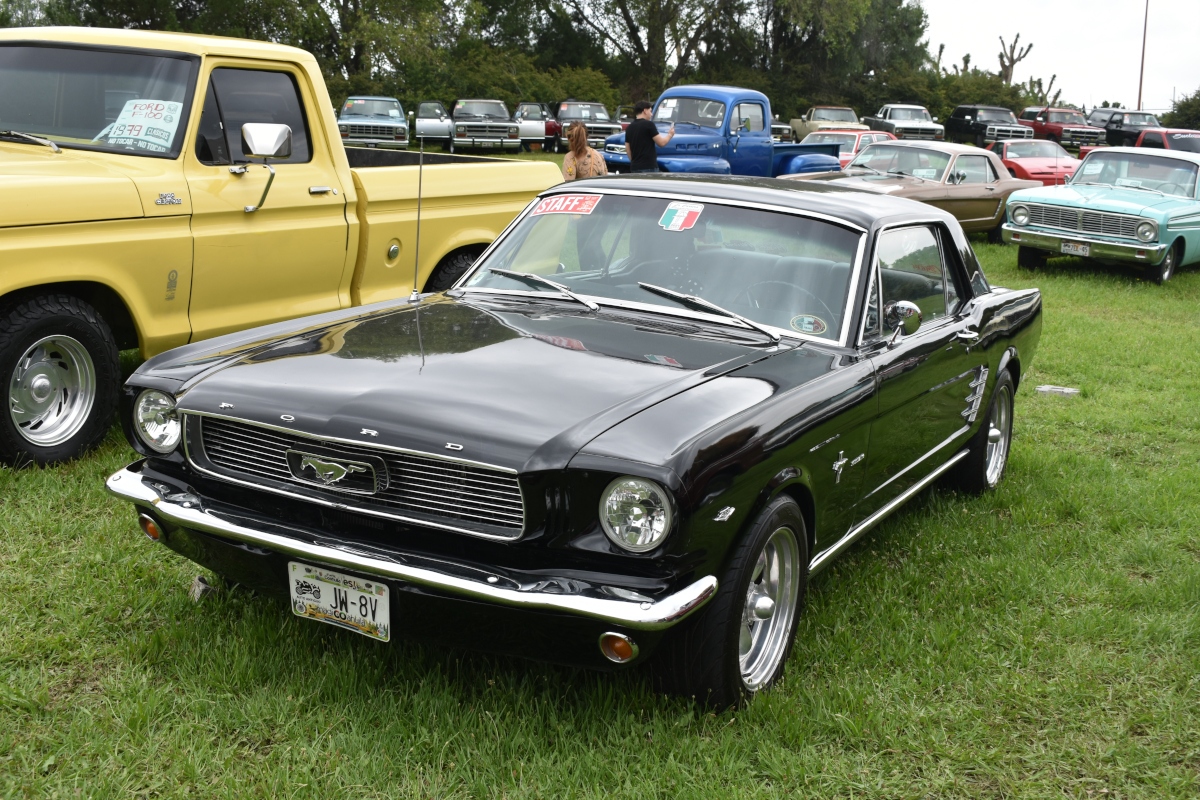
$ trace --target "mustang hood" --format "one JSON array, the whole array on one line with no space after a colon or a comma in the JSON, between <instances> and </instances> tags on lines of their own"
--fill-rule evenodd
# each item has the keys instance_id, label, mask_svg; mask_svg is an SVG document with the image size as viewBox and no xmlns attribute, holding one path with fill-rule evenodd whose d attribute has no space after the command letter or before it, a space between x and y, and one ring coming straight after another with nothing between
<instances>
[{"instance_id":1,"label":"mustang hood","mask_svg":"<svg viewBox=\"0 0 1200 800\"><path fill-rule=\"evenodd\" d=\"M604 430L655 403L707 381L716 374L761 358L777 349L763 347L758 336L722 328L700 329L690 322L605 311L595 315L557 303L449 299L355 319L282 341L227 363L197 381L180 399L181 410L212 413L348 441L407 448L526 471L564 467L577 450Z\"/></svg>"},{"instance_id":2,"label":"mustang hood","mask_svg":"<svg viewBox=\"0 0 1200 800\"><path fill-rule=\"evenodd\" d=\"M104 165L77 156L67 149L57 154L45 147L36 144L10 143L0 142L0 227L21 226L143 217L143 210L137 188L129 177Z\"/></svg>"}]
</instances>

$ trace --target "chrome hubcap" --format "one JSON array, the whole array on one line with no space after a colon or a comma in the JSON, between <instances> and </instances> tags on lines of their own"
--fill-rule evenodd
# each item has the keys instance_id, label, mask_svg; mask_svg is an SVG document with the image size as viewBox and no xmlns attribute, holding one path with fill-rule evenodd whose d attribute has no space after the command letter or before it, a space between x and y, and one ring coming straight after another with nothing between
<instances>
[{"instance_id":1,"label":"chrome hubcap","mask_svg":"<svg viewBox=\"0 0 1200 800\"><path fill-rule=\"evenodd\" d=\"M93 406L96 390L95 368L89 353L79 341L67 336L51 336L36 342L18 359L9 383L9 414L19 434L32 444L45 447L59 444L71 438L83 427Z\"/></svg>"},{"instance_id":2,"label":"chrome hubcap","mask_svg":"<svg viewBox=\"0 0 1200 800\"><path fill-rule=\"evenodd\" d=\"M1012 413L1012 390L1007 386L1000 386L989 423L986 450L985 473L988 486L995 486L1001 477L1006 463L1011 435Z\"/></svg>"},{"instance_id":3,"label":"chrome hubcap","mask_svg":"<svg viewBox=\"0 0 1200 800\"><path fill-rule=\"evenodd\" d=\"M740 621L739 662L742 680L748 690L756 691L770 680L787 650L788 638L797 609L799 596L800 566L799 549L795 534L790 528L780 527L771 535L759 556L748 587Z\"/></svg>"}]
</instances>

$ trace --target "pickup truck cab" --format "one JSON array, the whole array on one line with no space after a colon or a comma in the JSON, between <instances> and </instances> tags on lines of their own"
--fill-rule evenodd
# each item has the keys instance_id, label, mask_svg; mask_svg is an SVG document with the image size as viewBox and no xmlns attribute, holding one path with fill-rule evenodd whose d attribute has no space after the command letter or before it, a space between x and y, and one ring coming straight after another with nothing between
<instances>
[{"instance_id":1,"label":"pickup truck cab","mask_svg":"<svg viewBox=\"0 0 1200 800\"><path fill-rule=\"evenodd\" d=\"M1019 124L1032 128L1034 138L1055 141L1065 146L1077 147L1103 144L1107 138L1105 128L1089 125L1087 120L1079 111L1072 109L1035 106L1025 108L1018 119Z\"/></svg>"},{"instance_id":2,"label":"pickup truck cab","mask_svg":"<svg viewBox=\"0 0 1200 800\"><path fill-rule=\"evenodd\" d=\"M180 345L252 327L450 286L535 194L561 180L555 165L437 154L425 156L420 251L417 246L418 153L345 147L316 58L304 51L280 45L226 38L95 28L36 28L0 30L0 346L0 463L47 463L73 457L100 440L110 427L121 381L118 351L137 347L144 358Z\"/></svg>"},{"instance_id":3,"label":"pickup truck cab","mask_svg":"<svg viewBox=\"0 0 1200 800\"><path fill-rule=\"evenodd\" d=\"M931 116L926 108L919 105L897 104L888 104L881 107L873 117L865 117L860 121L870 129L891 133L899 139L941 140L945 139L945 127L937 122L937 117Z\"/></svg>"},{"instance_id":4,"label":"pickup truck cab","mask_svg":"<svg viewBox=\"0 0 1200 800\"><path fill-rule=\"evenodd\" d=\"M344 145L373 148L404 149L408 147L409 131L403 108L398 100L390 97L354 96L348 98L341 108L338 119L338 128Z\"/></svg>"},{"instance_id":5,"label":"pickup truck cab","mask_svg":"<svg viewBox=\"0 0 1200 800\"><path fill-rule=\"evenodd\" d=\"M608 137L621 133L623 129L620 124L611 118L607 109L601 102L581 102L572 99L560 102L557 107L556 117L561 127L559 137L559 149L564 151L569 149L568 135L571 126L579 122L587 127L589 146L602 150Z\"/></svg>"},{"instance_id":6,"label":"pickup truck cab","mask_svg":"<svg viewBox=\"0 0 1200 800\"><path fill-rule=\"evenodd\" d=\"M726 86L688 85L667 89L655 103L652 118L661 133L666 133L674 123L677 135L666 145L658 148L658 168L662 172L747 175L769 177L806 172L822 172L840 169L837 144L777 144L772 141L769 122L772 118L769 101L765 95L753 90ZM625 148L625 133L607 138L603 154L610 172L628 172L631 164Z\"/></svg>"},{"instance_id":7,"label":"pickup truck cab","mask_svg":"<svg viewBox=\"0 0 1200 800\"><path fill-rule=\"evenodd\" d=\"M1194 153L1200 153L1200 131L1196 130L1184 129L1155 128L1142 131L1135 143L1136 147L1154 148L1180 151Z\"/></svg>"},{"instance_id":8,"label":"pickup truck cab","mask_svg":"<svg viewBox=\"0 0 1200 800\"><path fill-rule=\"evenodd\" d=\"M854 109L849 107L825 106L816 106L809 109L802 117L792 119L790 123L793 142L802 142L808 134L828 129L847 130L868 130L867 126L861 123Z\"/></svg>"},{"instance_id":9,"label":"pickup truck cab","mask_svg":"<svg viewBox=\"0 0 1200 800\"><path fill-rule=\"evenodd\" d=\"M1149 113L1124 109L1104 108L1094 108L1087 118L1089 125L1102 128L1106 131L1106 143L1111 146L1133 146L1144 129L1162 127L1156 116Z\"/></svg>"},{"instance_id":10,"label":"pickup truck cab","mask_svg":"<svg viewBox=\"0 0 1200 800\"><path fill-rule=\"evenodd\" d=\"M519 150L522 143L520 127L517 121L513 120L505 104L501 100L466 99L456 101L453 111L454 131L454 146L461 149L484 149Z\"/></svg>"},{"instance_id":11,"label":"pickup truck cab","mask_svg":"<svg viewBox=\"0 0 1200 800\"><path fill-rule=\"evenodd\" d=\"M991 142L1015 139L1026 139L1034 137L1032 129L1020 124L1010 109L995 106L975 105L960 105L954 109L945 126L946 140L982 147Z\"/></svg>"}]
</instances>

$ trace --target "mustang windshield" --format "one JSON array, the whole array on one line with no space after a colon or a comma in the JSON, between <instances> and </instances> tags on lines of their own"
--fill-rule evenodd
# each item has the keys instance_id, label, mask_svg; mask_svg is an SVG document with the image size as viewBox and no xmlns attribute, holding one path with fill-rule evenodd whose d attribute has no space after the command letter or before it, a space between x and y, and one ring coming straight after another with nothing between
<instances>
[{"instance_id":1,"label":"mustang windshield","mask_svg":"<svg viewBox=\"0 0 1200 800\"><path fill-rule=\"evenodd\" d=\"M937 150L909 147L876 144L866 147L846 168L863 167L882 173L898 173L933 181L941 181L950 160L950 156Z\"/></svg>"},{"instance_id":2,"label":"mustang windshield","mask_svg":"<svg viewBox=\"0 0 1200 800\"><path fill-rule=\"evenodd\" d=\"M184 135L197 62L191 57L86 50L77 48L17 45L0 45L0 130L19 131L53 141L60 146L141 155L177 157Z\"/></svg>"},{"instance_id":3,"label":"mustang windshield","mask_svg":"<svg viewBox=\"0 0 1200 800\"><path fill-rule=\"evenodd\" d=\"M465 282L468 288L562 297L554 288L492 272L492 268L544 276L595 302L639 307L644 310L669 309L683 315L697 313L696 306L643 288L642 283L693 296L772 328L832 340L839 339L860 234L837 225L788 214L661 197L570 194L545 197L527 214Z\"/></svg>"},{"instance_id":4,"label":"mustang windshield","mask_svg":"<svg viewBox=\"0 0 1200 800\"><path fill-rule=\"evenodd\" d=\"M1135 189L1147 189L1174 196L1195 197L1199 167L1194 163L1175 158L1129 153L1115 153L1093 152L1086 159L1072 180L1073 184L1102 184Z\"/></svg>"},{"instance_id":5,"label":"mustang windshield","mask_svg":"<svg viewBox=\"0 0 1200 800\"><path fill-rule=\"evenodd\" d=\"M1020 142L1008 142L1005 152L1006 157L1011 159L1028 158L1055 158L1074 159L1071 155L1055 142L1044 140L1032 140Z\"/></svg>"},{"instance_id":6,"label":"mustang windshield","mask_svg":"<svg viewBox=\"0 0 1200 800\"><path fill-rule=\"evenodd\" d=\"M704 127L719 128L722 124L725 112L725 104L717 101L685 97L674 97L663 100L655 111L653 117L656 122L692 123Z\"/></svg>"},{"instance_id":7,"label":"mustang windshield","mask_svg":"<svg viewBox=\"0 0 1200 800\"><path fill-rule=\"evenodd\" d=\"M813 110L812 121L830 121L854 123L859 123L852 109L844 108L817 108Z\"/></svg>"},{"instance_id":8,"label":"mustang windshield","mask_svg":"<svg viewBox=\"0 0 1200 800\"><path fill-rule=\"evenodd\" d=\"M367 116L389 118L404 118L404 113L400 104L396 100L372 99L359 99L351 98L346 101L341 112L341 116Z\"/></svg>"}]
</instances>

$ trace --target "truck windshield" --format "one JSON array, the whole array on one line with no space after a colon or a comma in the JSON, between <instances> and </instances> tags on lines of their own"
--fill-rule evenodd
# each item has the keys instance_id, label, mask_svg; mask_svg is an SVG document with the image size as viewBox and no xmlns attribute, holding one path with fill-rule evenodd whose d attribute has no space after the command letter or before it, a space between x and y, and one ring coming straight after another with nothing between
<instances>
[{"instance_id":1,"label":"truck windshield","mask_svg":"<svg viewBox=\"0 0 1200 800\"><path fill-rule=\"evenodd\" d=\"M467 100L456 103L454 110L454 117L473 116L509 120L509 113L503 102L486 100Z\"/></svg>"},{"instance_id":2,"label":"truck windshield","mask_svg":"<svg viewBox=\"0 0 1200 800\"><path fill-rule=\"evenodd\" d=\"M811 121L831 121L857 123L858 121L852 109L846 108L817 108L813 110Z\"/></svg>"},{"instance_id":3,"label":"truck windshield","mask_svg":"<svg viewBox=\"0 0 1200 800\"><path fill-rule=\"evenodd\" d=\"M893 108L887 119L898 121L932 121L928 111L922 108Z\"/></svg>"},{"instance_id":4,"label":"truck windshield","mask_svg":"<svg viewBox=\"0 0 1200 800\"><path fill-rule=\"evenodd\" d=\"M1160 127L1160 123L1154 115L1143 113L1128 113L1121 115L1119 121L1128 126L1145 127Z\"/></svg>"},{"instance_id":5,"label":"truck windshield","mask_svg":"<svg viewBox=\"0 0 1200 800\"><path fill-rule=\"evenodd\" d=\"M597 303L639 307L651 313L665 309L691 316L696 309L641 287L643 283L694 296L785 333L837 340L840 335L860 234L829 222L788 214L659 196L624 196L575 193L543 197L476 268L464 285L470 289L507 291L553 297L556 290L489 271L494 268L542 275Z\"/></svg>"},{"instance_id":6,"label":"truck windshield","mask_svg":"<svg viewBox=\"0 0 1200 800\"><path fill-rule=\"evenodd\" d=\"M559 116L563 118L582 119L591 119L608 121L610 117L605 107L597 103L564 103L560 108Z\"/></svg>"},{"instance_id":7,"label":"truck windshield","mask_svg":"<svg viewBox=\"0 0 1200 800\"><path fill-rule=\"evenodd\" d=\"M1181 159L1136 153L1110 153L1092 152L1085 160L1072 180L1072 184L1101 184L1134 189L1144 189L1175 196L1195 197L1199 165Z\"/></svg>"},{"instance_id":8,"label":"truck windshield","mask_svg":"<svg viewBox=\"0 0 1200 800\"><path fill-rule=\"evenodd\" d=\"M882 173L896 173L934 181L941 181L950 159L949 155L936 150L913 147L886 145L871 145L866 148L848 165L847 169L862 167Z\"/></svg>"},{"instance_id":9,"label":"truck windshield","mask_svg":"<svg viewBox=\"0 0 1200 800\"><path fill-rule=\"evenodd\" d=\"M821 132L808 134L802 142L804 144L835 144L839 145L839 152L853 152L857 136L851 133L838 133Z\"/></svg>"},{"instance_id":10,"label":"truck windshield","mask_svg":"<svg viewBox=\"0 0 1200 800\"><path fill-rule=\"evenodd\" d=\"M404 118L404 113L401 105L396 99L377 99L349 98L341 110L341 116L364 116L390 118Z\"/></svg>"},{"instance_id":11,"label":"truck windshield","mask_svg":"<svg viewBox=\"0 0 1200 800\"><path fill-rule=\"evenodd\" d=\"M14 130L48 139L63 147L175 158L181 150L193 90L198 59L183 55L155 55L46 46L0 45L0 130Z\"/></svg>"},{"instance_id":12,"label":"truck windshield","mask_svg":"<svg viewBox=\"0 0 1200 800\"><path fill-rule=\"evenodd\" d=\"M1050 112L1048 116L1048 122L1056 124L1087 125L1087 120L1079 112Z\"/></svg>"},{"instance_id":13,"label":"truck windshield","mask_svg":"<svg viewBox=\"0 0 1200 800\"><path fill-rule=\"evenodd\" d=\"M718 128L722 126L725 114L725 103L707 99L684 97L671 97L661 101L653 116L654 121L659 122L690 123L705 127Z\"/></svg>"},{"instance_id":14,"label":"truck windshield","mask_svg":"<svg viewBox=\"0 0 1200 800\"><path fill-rule=\"evenodd\" d=\"M984 122L999 122L1017 124L1017 120L1011 111L991 109L978 109L977 120Z\"/></svg>"}]
</instances>

